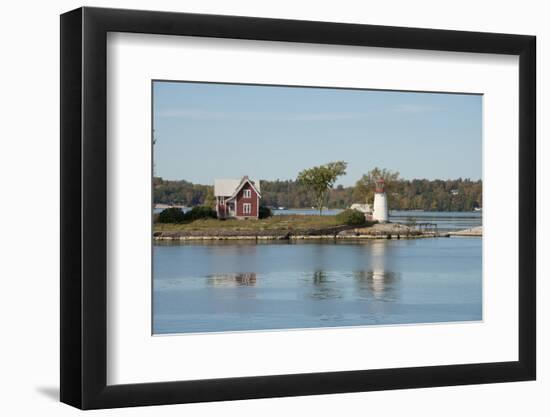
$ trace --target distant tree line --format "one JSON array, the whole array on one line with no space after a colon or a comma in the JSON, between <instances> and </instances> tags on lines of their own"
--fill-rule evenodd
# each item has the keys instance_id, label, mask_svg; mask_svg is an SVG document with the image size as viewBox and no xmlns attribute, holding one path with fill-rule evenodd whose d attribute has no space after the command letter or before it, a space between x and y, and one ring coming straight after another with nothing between
<instances>
[{"instance_id":1,"label":"distant tree line","mask_svg":"<svg viewBox=\"0 0 550 417\"><path fill-rule=\"evenodd\" d=\"M214 200L213 186L207 185L196 184L183 180L174 181L168 180L164 180L159 177L153 177L154 197L154 203L159 204L180 205L189 206L206 205L213 206Z\"/></svg>"},{"instance_id":2,"label":"distant tree line","mask_svg":"<svg viewBox=\"0 0 550 417\"><path fill-rule=\"evenodd\" d=\"M399 180L394 183L389 191L389 201L390 209L403 210L448 211L471 211L482 206L482 180L475 181L460 178L455 180L428 180L424 179L404 180Z\"/></svg>"},{"instance_id":3,"label":"distant tree line","mask_svg":"<svg viewBox=\"0 0 550 417\"><path fill-rule=\"evenodd\" d=\"M471 211L477 207L482 207L482 180L473 181L469 179L439 180L416 179L408 180L398 178L398 174L382 170L378 171L386 174L387 191L390 209L395 210L456 211ZM194 184L187 181L171 181L156 177L154 181L154 203L191 206L204 205L213 207L215 201L213 193L213 186L208 185ZM308 208L317 207L316 195L312 190L302 183L294 180L277 180L271 181L261 180L262 206L294 208ZM374 189L371 183L376 174L375 169L361 178L355 186L345 187L340 185L330 189L326 198L328 208L346 208L355 203L372 203Z\"/></svg>"}]
</instances>

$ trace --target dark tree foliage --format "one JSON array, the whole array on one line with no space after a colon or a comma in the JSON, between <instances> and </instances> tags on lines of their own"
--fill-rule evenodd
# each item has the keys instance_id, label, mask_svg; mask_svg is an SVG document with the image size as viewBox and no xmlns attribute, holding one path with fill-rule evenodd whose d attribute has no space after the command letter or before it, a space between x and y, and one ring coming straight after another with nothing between
<instances>
[{"instance_id":1,"label":"dark tree foliage","mask_svg":"<svg viewBox=\"0 0 550 417\"><path fill-rule=\"evenodd\" d=\"M181 223L185 221L185 215L180 208L168 208L159 213L157 221L159 223Z\"/></svg>"},{"instance_id":2,"label":"dark tree foliage","mask_svg":"<svg viewBox=\"0 0 550 417\"><path fill-rule=\"evenodd\" d=\"M399 180L394 183L389 201L390 209L409 210L442 211L471 211L477 207L482 207L482 182L459 178L456 180L428 180L424 179L404 180Z\"/></svg>"},{"instance_id":3,"label":"dark tree foliage","mask_svg":"<svg viewBox=\"0 0 550 417\"><path fill-rule=\"evenodd\" d=\"M185 220L191 221L199 219L218 218L215 210L208 206L195 206L189 211L185 213Z\"/></svg>"},{"instance_id":4,"label":"dark tree foliage","mask_svg":"<svg viewBox=\"0 0 550 417\"><path fill-rule=\"evenodd\" d=\"M272 216L272 212L270 208L264 206L260 206L258 212L258 217L261 219L267 218Z\"/></svg>"},{"instance_id":5,"label":"dark tree foliage","mask_svg":"<svg viewBox=\"0 0 550 417\"><path fill-rule=\"evenodd\" d=\"M161 212L155 217L155 221L159 223L183 223L192 221L200 219L217 218L216 211L207 206L197 206L192 208L192 209L185 213L179 208L170 208L166 209Z\"/></svg>"}]
</instances>

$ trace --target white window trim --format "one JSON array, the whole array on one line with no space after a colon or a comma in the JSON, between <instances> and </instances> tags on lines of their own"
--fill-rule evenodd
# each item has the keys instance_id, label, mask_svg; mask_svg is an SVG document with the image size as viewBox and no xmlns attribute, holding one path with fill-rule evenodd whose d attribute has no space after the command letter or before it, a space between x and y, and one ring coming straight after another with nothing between
<instances>
[{"instance_id":1,"label":"white window trim","mask_svg":"<svg viewBox=\"0 0 550 417\"><path fill-rule=\"evenodd\" d=\"M246 214L251 214L251 203L244 203L243 206L243 213Z\"/></svg>"},{"instance_id":2,"label":"white window trim","mask_svg":"<svg viewBox=\"0 0 550 417\"><path fill-rule=\"evenodd\" d=\"M251 190L250 189L246 189L244 190L243 191L243 198L251 198L252 196Z\"/></svg>"}]
</instances>

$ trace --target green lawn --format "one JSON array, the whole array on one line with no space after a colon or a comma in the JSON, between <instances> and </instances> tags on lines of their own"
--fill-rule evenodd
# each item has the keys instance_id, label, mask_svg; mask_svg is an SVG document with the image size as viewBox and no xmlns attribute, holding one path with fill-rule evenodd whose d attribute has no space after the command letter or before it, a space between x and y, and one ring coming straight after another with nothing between
<instances>
[{"instance_id":1,"label":"green lawn","mask_svg":"<svg viewBox=\"0 0 550 417\"><path fill-rule=\"evenodd\" d=\"M284 230L288 231L295 230L304 230L328 228L343 225L341 221L337 220L336 216L304 215L280 215L264 219L254 220L250 219L246 220L234 220L203 219L181 224L166 224L158 223L154 225L154 232L201 231L213 231L217 230L232 231L251 231Z\"/></svg>"}]
</instances>

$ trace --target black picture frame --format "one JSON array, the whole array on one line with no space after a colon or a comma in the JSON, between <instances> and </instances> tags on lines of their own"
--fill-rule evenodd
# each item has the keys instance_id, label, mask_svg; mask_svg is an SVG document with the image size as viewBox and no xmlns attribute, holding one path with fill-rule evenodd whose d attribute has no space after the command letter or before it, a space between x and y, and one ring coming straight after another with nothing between
<instances>
[{"instance_id":1,"label":"black picture frame","mask_svg":"<svg viewBox=\"0 0 550 417\"><path fill-rule=\"evenodd\" d=\"M96 8L84 7L61 15L61 306L60 310L61 328L61 401L82 409L89 409L275 397L532 380L536 378L536 109L536 38L531 36L273 19ZM106 266L107 250L107 180L106 41L108 32L120 32L328 44L517 55L519 59L519 301L519 361L299 374L119 385L107 386L107 304Z\"/></svg>"}]
</instances>

